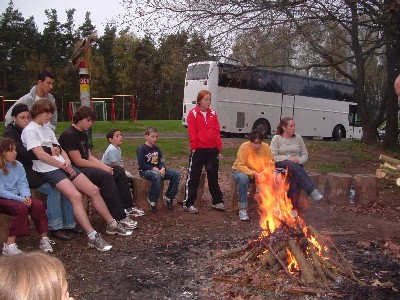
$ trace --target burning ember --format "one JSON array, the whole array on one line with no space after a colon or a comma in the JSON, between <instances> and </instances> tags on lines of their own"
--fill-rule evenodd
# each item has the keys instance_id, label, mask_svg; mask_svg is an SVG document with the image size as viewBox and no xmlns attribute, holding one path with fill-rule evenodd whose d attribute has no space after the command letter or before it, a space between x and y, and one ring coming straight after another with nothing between
<instances>
[{"instance_id":1,"label":"burning ember","mask_svg":"<svg viewBox=\"0 0 400 300\"><path fill-rule=\"evenodd\" d=\"M286 275L292 282L303 286L326 287L329 282L337 285L342 283L343 279L349 279L361 283L354 275L350 266L344 257L330 240L325 240L315 229L306 226L302 218L296 214L292 214L293 208L291 201L287 196L289 185L285 174L277 173L269 167L262 174L256 178L256 193L255 197L259 206L261 232L258 238L250 241L242 247L230 251L214 258L238 257L240 263L254 261L263 268L274 275ZM240 284L236 281L231 281L226 277L213 279L225 282ZM300 292L293 288L287 292ZM330 249L326 244L330 243ZM308 288L307 292L312 291ZM320 291L312 293L320 293Z\"/></svg>"}]
</instances>

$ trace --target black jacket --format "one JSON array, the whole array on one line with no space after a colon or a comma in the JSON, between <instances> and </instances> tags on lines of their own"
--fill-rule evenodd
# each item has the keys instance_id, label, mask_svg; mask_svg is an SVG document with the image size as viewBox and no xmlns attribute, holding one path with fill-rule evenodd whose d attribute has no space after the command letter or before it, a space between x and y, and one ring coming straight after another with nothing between
<instances>
[{"instance_id":1,"label":"black jacket","mask_svg":"<svg viewBox=\"0 0 400 300\"><path fill-rule=\"evenodd\" d=\"M12 139L15 141L16 145L17 156L17 160L22 163L25 169L26 174L29 185L31 189L35 189L46 183L40 176L38 172L32 170L32 160L36 160L38 159L31 149L29 152L23 145L21 137L22 132L22 128L12 122L6 128L3 134L3 137ZM44 151L45 151L51 155L51 147L43 147Z\"/></svg>"}]
</instances>

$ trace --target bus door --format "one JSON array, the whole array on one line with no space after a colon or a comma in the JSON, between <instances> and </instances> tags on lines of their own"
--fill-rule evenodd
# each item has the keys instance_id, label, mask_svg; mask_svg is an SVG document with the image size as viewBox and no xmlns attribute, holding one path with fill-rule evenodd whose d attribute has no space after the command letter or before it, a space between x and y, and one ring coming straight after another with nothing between
<instances>
[{"instance_id":1,"label":"bus door","mask_svg":"<svg viewBox=\"0 0 400 300\"><path fill-rule=\"evenodd\" d=\"M295 95L289 94L282 94L282 95L281 114L280 119L287 117L293 118L294 116L294 115Z\"/></svg>"},{"instance_id":2,"label":"bus door","mask_svg":"<svg viewBox=\"0 0 400 300\"><path fill-rule=\"evenodd\" d=\"M362 132L361 121L359 117L356 104L350 104L349 107L349 113L348 118L349 124L349 128L352 134L351 138L361 139L362 135Z\"/></svg>"}]
</instances>

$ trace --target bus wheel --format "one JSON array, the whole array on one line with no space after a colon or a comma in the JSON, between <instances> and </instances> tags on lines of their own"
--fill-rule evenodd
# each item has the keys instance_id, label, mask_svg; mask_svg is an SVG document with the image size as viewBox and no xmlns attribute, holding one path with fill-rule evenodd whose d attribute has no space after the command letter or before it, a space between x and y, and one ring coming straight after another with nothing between
<instances>
[{"instance_id":1,"label":"bus wheel","mask_svg":"<svg viewBox=\"0 0 400 300\"><path fill-rule=\"evenodd\" d=\"M333 131L332 138L334 141L340 141L343 137L344 139L344 134L342 129L340 125L337 125L334 129Z\"/></svg>"},{"instance_id":2,"label":"bus wheel","mask_svg":"<svg viewBox=\"0 0 400 300\"><path fill-rule=\"evenodd\" d=\"M262 119L258 119L254 124L252 130L256 130L260 131L263 135L264 138L267 138L271 131L270 125L269 124L266 120Z\"/></svg>"}]
</instances>

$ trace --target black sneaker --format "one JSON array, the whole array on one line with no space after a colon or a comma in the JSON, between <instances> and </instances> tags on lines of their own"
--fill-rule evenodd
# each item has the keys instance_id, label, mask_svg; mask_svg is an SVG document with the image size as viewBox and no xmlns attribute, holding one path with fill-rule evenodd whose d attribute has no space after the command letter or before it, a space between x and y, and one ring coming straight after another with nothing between
<instances>
[{"instance_id":1,"label":"black sneaker","mask_svg":"<svg viewBox=\"0 0 400 300\"><path fill-rule=\"evenodd\" d=\"M168 209L173 210L173 200L171 199L166 196L164 196L164 200L166 201L167 207Z\"/></svg>"},{"instance_id":2,"label":"black sneaker","mask_svg":"<svg viewBox=\"0 0 400 300\"><path fill-rule=\"evenodd\" d=\"M158 211L157 208L157 203L155 202L150 201L147 197L148 204L149 202L150 208L152 213L156 213Z\"/></svg>"}]
</instances>

